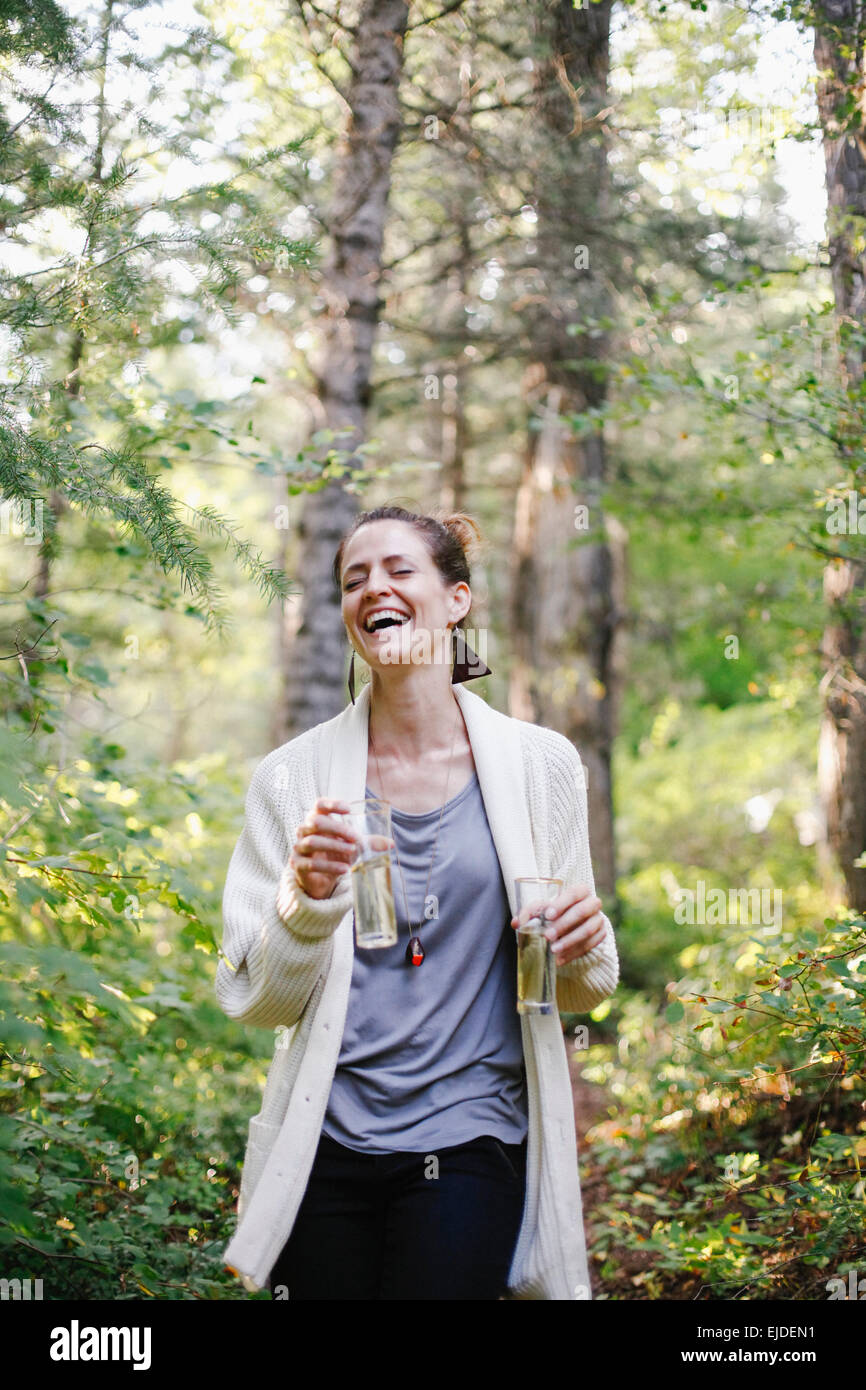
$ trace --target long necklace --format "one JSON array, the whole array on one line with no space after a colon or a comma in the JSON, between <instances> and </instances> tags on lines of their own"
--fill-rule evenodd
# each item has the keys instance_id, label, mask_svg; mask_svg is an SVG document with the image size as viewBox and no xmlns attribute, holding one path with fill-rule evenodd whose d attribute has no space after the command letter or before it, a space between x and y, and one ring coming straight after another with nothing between
<instances>
[{"instance_id":1,"label":"long necklace","mask_svg":"<svg viewBox=\"0 0 866 1390\"><path fill-rule=\"evenodd\" d=\"M407 921L411 935L405 954L406 962L419 967L426 955L418 933L422 919L420 919L413 934L406 886L395 838L395 852L402 885L406 910ZM460 722L459 708L450 753L443 801L437 826L424 894L424 901L426 904L442 819L445 807L455 744ZM387 800L382 774L371 731L370 742L376 762L383 798Z\"/></svg>"}]
</instances>

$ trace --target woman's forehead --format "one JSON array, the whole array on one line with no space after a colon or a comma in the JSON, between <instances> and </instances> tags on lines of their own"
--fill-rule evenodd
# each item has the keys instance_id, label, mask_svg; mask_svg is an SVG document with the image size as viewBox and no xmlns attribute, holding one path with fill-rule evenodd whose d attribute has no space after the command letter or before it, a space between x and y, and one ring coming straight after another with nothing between
<instances>
[{"instance_id":1,"label":"woman's forehead","mask_svg":"<svg viewBox=\"0 0 866 1390\"><path fill-rule=\"evenodd\" d=\"M366 562L391 555L404 555L419 559L429 558L429 553L423 539L411 525L401 521L384 519L363 524L348 540L344 550L342 567L344 572L350 563Z\"/></svg>"}]
</instances>

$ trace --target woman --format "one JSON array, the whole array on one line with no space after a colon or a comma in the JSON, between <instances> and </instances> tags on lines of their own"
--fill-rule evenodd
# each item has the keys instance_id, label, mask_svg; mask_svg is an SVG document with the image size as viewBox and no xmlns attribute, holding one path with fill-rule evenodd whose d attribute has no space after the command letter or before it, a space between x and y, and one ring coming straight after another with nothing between
<instances>
[{"instance_id":1,"label":"woman","mask_svg":"<svg viewBox=\"0 0 866 1390\"><path fill-rule=\"evenodd\" d=\"M349 642L370 667L370 682L342 713L274 750L256 767L247 796L245 824L229 866L223 902L225 936L215 987L221 1007L232 1018L277 1029L277 1043L259 1114L251 1120L242 1178L238 1228L225 1255L250 1290L268 1286L277 1299L404 1299L589 1298L569 1071L559 1016L516 1013L514 878L556 876L564 885L548 912L556 964L559 1010L585 1013L614 991L619 975L613 932L593 889L582 765L572 745L557 732L501 715L461 686L473 667L441 660L472 604L467 549L478 527L462 513L439 520L389 505L360 515L341 543L333 567ZM391 804L398 946L374 951L354 950L350 865L356 841L345 817L349 801L368 794Z\"/></svg>"}]
</instances>

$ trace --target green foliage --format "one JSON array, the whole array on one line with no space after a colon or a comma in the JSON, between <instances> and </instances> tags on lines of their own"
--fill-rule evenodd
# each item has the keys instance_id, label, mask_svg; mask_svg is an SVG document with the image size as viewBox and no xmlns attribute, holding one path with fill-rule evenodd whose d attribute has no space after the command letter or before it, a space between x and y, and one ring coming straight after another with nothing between
<instances>
[{"instance_id":1,"label":"green foliage","mask_svg":"<svg viewBox=\"0 0 866 1390\"><path fill-rule=\"evenodd\" d=\"M191 179L184 192L169 196L157 191L173 159L201 162L194 151L205 113L196 110L182 125L153 115L164 104L169 112L179 83L196 102L189 68L205 64L215 78L227 57L213 32L199 28L155 56L129 40L125 25L144 6L126 3L67 22L56 42L43 42L40 28L7 28L11 58L4 73L5 99L24 110L0 145L0 223L8 240L27 247L31 264L2 278L0 322L12 366L0 386L0 495L17 516L38 514L40 548L45 564L56 561L61 543L56 519L62 506L110 526L117 522L190 597L190 608L217 630L225 626L224 608L201 537L214 536L231 547L242 568L272 599L289 593L287 577L236 537L234 527L211 506L186 508L157 480L170 448L188 449L188 443L163 426L159 441L140 423L134 393L123 387L142 378L148 359L197 325L199 335L214 317L236 323L235 299L243 281L263 259L277 261L287 276L314 263L316 243L284 236L269 197L300 187L301 139L252 153L225 148L221 162L234 168L216 177ZM51 104L29 98L35 69L69 94ZM195 300L179 304L173 289L179 270L196 284ZM81 121L82 100L89 95L97 111L95 126ZM54 27L60 13L42 4L41 21ZM96 43L103 61L94 70L89 54ZM216 121L219 107L211 101L206 119ZM146 116L136 109L137 97L144 99Z\"/></svg>"},{"instance_id":2,"label":"green foliage","mask_svg":"<svg viewBox=\"0 0 866 1390\"><path fill-rule=\"evenodd\" d=\"M299 140L252 152L225 147L222 171L168 197L154 189L174 160L197 162L195 142L221 108L193 74L204 67L213 83L226 57L213 33L200 27L147 54L132 37L145 6L136 2L85 13L75 22L47 3L3 10L0 41L6 53L0 170L0 218L8 241L28 246L32 264L3 277L0 323L8 365L0 391L0 487L11 528L4 523L4 557L39 560L41 596L7 577L0 671L4 715L0 730L0 1049L0 1242L4 1277L42 1277L48 1298L246 1297L222 1267L221 1253L234 1221L239 1162L268 1044L241 1034L215 1006L212 983L224 866L239 828L245 777L220 754L158 765L132 722L105 716L134 652L117 653L122 611L84 612L63 586L63 567L100 587L117 577L117 594L166 611L183 595L179 611L217 631L226 617L211 550L220 549L269 598L290 593L286 574L266 560L211 500L183 504L159 479L191 447L178 410L155 429L144 407L166 405L160 354L188 333L213 334L212 314L231 324L242 277L268 256L288 275L312 265L314 244L281 234L279 199L301 185ZM222 401L195 414L199 436L206 420L228 452L240 452ZM196 298L179 303L170 266L195 276ZM172 97L187 70L188 121L171 121ZM198 405L197 392L184 392L183 410ZM111 727L128 722L130 738L114 736ZM65 97L32 97L34 85ZM246 1075L225 1086L240 1060ZM88 586L66 580L71 595ZM82 121L82 102L97 115Z\"/></svg>"},{"instance_id":3,"label":"green foliage","mask_svg":"<svg viewBox=\"0 0 866 1390\"><path fill-rule=\"evenodd\" d=\"M594 1210L592 1246L609 1296L671 1297L730 1299L822 1299L827 1279L846 1274L861 1253L865 1194L862 1169L866 1145L860 1100L866 1052L863 999L866 988L866 920L849 913L839 920L786 933L772 946L758 936L721 943L705 950L701 967L676 986L680 1000L666 1010L666 1025L647 1001L634 994L624 1005L619 1023L620 1047L599 1047L584 1073L589 1080L605 1080L619 1095L617 1118L597 1125L589 1136L595 1172L603 1177L605 1194ZM717 993L697 994L710 975Z\"/></svg>"},{"instance_id":4,"label":"green foliage","mask_svg":"<svg viewBox=\"0 0 866 1390\"><path fill-rule=\"evenodd\" d=\"M813 775L805 774L814 737L813 697L797 700L781 689L778 700L725 711L669 709L633 757L621 759L623 911L619 934L624 984L599 1022L602 1038L581 1070L585 1080L606 1086L609 1114L588 1131L583 1154L593 1178L590 1238L603 1298L825 1299L827 1281L862 1262L866 1126L861 1105L866 1054L866 920L848 911L824 917L826 894L815 880L809 820L798 819L814 805ZM681 889L694 888L701 878L709 891L721 888L730 907L720 922L677 917ZM781 891L781 912L741 912L729 892L770 886Z\"/></svg>"},{"instance_id":5,"label":"green foliage","mask_svg":"<svg viewBox=\"0 0 866 1390\"><path fill-rule=\"evenodd\" d=\"M29 741L4 733L0 811L4 825L0 890L0 1031L3 1065L0 1086L0 1263L6 1277L44 1278L48 1298L245 1297L222 1267L221 1252L231 1232L247 1120L261 1076L252 1047L219 1011L211 993L222 870L238 827L244 780L213 756L161 770L140 764L133 753L94 733L80 755L57 767L53 760L54 738L41 732ZM55 662L39 696L44 727L63 705L62 687L87 684L84 662ZM246 1080L231 1080L241 1055L248 1062ZM94 693L106 683L89 674Z\"/></svg>"}]
</instances>

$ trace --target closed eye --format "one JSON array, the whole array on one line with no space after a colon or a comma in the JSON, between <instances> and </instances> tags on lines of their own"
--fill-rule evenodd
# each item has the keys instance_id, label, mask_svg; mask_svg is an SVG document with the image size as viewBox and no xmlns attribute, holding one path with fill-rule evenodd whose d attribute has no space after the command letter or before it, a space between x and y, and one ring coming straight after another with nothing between
<instances>
[{"instance_id":1,"label":"closed eye","mask_svg":"<svg viewBox=\"0 0 866 1390\"><path fill-rule=\"evenodd\" d=\"M348 591L355 587L361 581L355 580L348 582L345 586L345 591ZM400 570L394 571L395 574L410 574L414 572L409 569L404 569Z\"/></svg>"}]
</instances>

